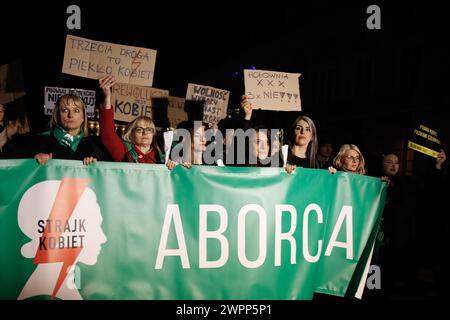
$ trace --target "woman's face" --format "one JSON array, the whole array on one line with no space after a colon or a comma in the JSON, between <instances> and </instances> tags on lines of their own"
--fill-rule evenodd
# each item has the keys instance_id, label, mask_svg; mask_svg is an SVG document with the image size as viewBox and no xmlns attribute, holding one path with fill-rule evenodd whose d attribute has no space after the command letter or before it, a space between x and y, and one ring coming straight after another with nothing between
<instances>
[{"instance_id":1,"label":"woman's face","mask_svg":"<svg viewBox=\"0 0 450 320\"><path fill-rule=\"evenodd\" d=\"M204 126L199 126L196 131L193 132L193 148L194 152L204 152L206 148L206 143L205 130Z\"/></svg>"},{"instance_id":2,"label":"woman's face","mask_svg":"<svg viewBox=\"0 0 450 320\"><path fill-rule=\"evenodd\" d=\"M298 121L294 130L295 140L295 145L300 146L307 146L311 140L312 138L312 130L308 123L303 120L299 120L301 121Z\"/></svg>"},{"instance_id":3,"label":"woman's face","mask_svg":"<svg viewBox=\"0 0 450 320\"><path fill-rule=\"evenodd\" d=\"M153 126L150 125L147 121L143 120L138 120L136 124L136 126L133 130L134 140L135 144L139 146L147 147L151 145L155 132Z\"/></svg>"},{"instance_id":4,"label":"woman's face","mask_svg":"<svg viewBox=\"0 0 450 320\"><path fill-rule=\"evenodd\" d=\"M262 160L267 158L269 155L269 143L267 135L264 131L258 131L253 138L253 146L254 154L257 158Z\"/></svg>"},{"instance_id":5,"label":"woman's face","mask_svg":"<svg viewBox=\"0 0 450 320\"><path fill-rule=\"evenodd\" d=\"M77 106L74 102L70 100L68 104L64 105L59 108L59 123L65 130L69 132L73 132L81 129L84 119L84 112L82 106Z\"/></svg>"},{"instance_id":6,"label":"woman's face","mask_svg":"<svg viewBox=\"0 0 450 320\"><path fill-rule=\"evenodd\" d=\"M397 156L393 154L389 154L383 157L383 170L385 175L389 176L393 176L397 174L399 170L399 160Z\"/></svg>"},{"instance_id":7,"label":"woman's face","mask_svg":"<svg viewBox=\"0 0 450 320\"><path fill-rule=\"evenodd\" d=\"M325 143L327 144L324 144L320 147L318 152L319 152L320 155L326 158L329 158L331 155L333 151L332 145L329 143Z\"/></svg>"},{"instance_id":8,"label":"woman's face","mask_svg":"<svg viewBox=\"0 0 450 320\"><path fill-rule=\"evenodd\" d=\"M347 149L341 159L342 163L342 167L345 171L352 172L356 172L360 163L361 159L359 154L356 150Z\"/></svg>"}]
</instances>

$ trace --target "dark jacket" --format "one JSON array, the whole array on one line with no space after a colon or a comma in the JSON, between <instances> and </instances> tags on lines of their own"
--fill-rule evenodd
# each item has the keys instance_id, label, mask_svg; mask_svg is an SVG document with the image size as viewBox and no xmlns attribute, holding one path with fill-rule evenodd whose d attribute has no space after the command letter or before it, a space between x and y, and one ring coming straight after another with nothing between
<instances>
[{"instance_id":1,"label":"dark jacket","mask_svg":"<svg viewBox=\"0 0 450 320\"><path fill-rule=\"evenodd\" d=\"M112 161L110 156L98 137L94 135L83 138L75 152L69 147L60 145L52 133L49 135L40 135L38 138L37 148L36 149L35 154L41 153L52 154L52 158L56 159L77 160L82 160L87 157L93 157L100 161Z\"/></svg>"}]
</instances>

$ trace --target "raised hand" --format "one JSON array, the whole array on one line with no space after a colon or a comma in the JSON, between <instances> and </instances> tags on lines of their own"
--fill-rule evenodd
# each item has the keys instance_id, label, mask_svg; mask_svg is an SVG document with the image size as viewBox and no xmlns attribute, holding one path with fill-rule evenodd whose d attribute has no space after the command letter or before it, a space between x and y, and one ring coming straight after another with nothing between
<instances>
[{"instance_id":1,"label":"raised hand","mask_svg":"<svg viewBox=\"0 0 450 320\"><path fill-rule=\"evenodd\" d=\"M240 105L244 112L245 116L245 120L249 120L251 119L253 107L251 102L250 101L247 96L243 95L242 98Z\"/></svg>"},{"instance_id":2,"label":"raised hand","mask_svg":"<svg viewBox=\"0 0 450 320\"><path fill-rule=\"evenodd\" d=\"M99 85L104 97L103 106L103 107L107 109L111 108L111 87L115 85L117 81L116 81L115 77L111 76L104 76L100 78L99 79Z\"/></svg>"}]
</instances>

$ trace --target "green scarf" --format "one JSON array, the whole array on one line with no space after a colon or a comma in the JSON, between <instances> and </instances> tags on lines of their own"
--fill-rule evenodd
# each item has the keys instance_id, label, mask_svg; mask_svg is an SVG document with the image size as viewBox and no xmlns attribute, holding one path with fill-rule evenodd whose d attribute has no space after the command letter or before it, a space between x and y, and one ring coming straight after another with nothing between
<instances>
[{"instance_id":1,"label":"green scarf","mask_svg":"<svg viewBox=\"0 0 450 320\"><path fill-rule=\"evenodd\" d=\"M127 149L131 157L133 162L138 163L138 154L134 147L134 144L124 141L123 142ZM165 156L157 147L156 154L156 161L160 163L165 163Z\"/></svg>"},{"instance_id":2,"label":"green scarf","mask_svg":"<svg viewBox=\"0 0 450 320\"><path fill-rule=\"evenodd\" d=\"M83 130L78 136L73 136L66 131L66 130L59 126L56 126L53 130L53 134L56 139L61 146L71 147L70 148L74 151L72 152L76 152L77 149L79 144L84 136Z\"/></svg>"},{"instance_id":3,"label":"green scarf","mask_svg":"<svg viewBox=\"0 0 450 320\"><path fill-rule=\"evenodd\" d=\"M133 162L138 163L138 154L136 150L134 149L134 145L131 143L125 141L122 143L124 143L133 161Z\"/></svg>"}]
</instances>

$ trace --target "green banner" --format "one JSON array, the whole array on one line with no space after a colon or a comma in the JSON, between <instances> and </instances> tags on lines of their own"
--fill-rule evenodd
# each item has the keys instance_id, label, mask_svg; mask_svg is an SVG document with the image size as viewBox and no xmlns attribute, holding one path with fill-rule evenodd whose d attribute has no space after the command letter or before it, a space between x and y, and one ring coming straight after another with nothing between
<instances>
[{"instance_id":1,"label":"green banner","mask_svg":"<svg viewBox=\"0 0 450 320\"><path fill-rule=\"evenodd\" d=\"M344 296L353 295L361 277L374 241L385 199L386 185L377 178L339 172L333 175L324 170L298 168L291 176L279 168L241 168L198 166L189 169L179 166L170 171L162 165L148 165L98 162L90 166L83 166L80 161L52 160L45 166L40 166L33 160L2 160L0 164L0 299L232 299L270 299L281 300L311 299L315 292Z\"/></svg>"}]
</instances>

